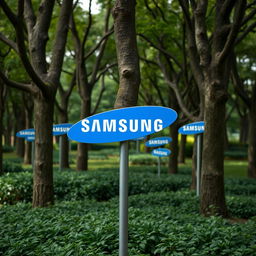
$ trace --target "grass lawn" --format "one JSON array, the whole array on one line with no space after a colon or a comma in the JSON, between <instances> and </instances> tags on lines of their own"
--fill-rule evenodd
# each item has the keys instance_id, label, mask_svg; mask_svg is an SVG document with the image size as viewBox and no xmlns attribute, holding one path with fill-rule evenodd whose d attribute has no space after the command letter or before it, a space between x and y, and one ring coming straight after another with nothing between
<instances>
[{"instance_id":1,"label":"grass lawn","mask_svg":"<svg viewBox=\"0 0 256 256\"><path fill-rule=\"evenodd\" d=\"M248 162L245 160L225 160L224 164L225 172L225 177L231 178L232 177L239 177L239 178L248 176L247 175L247 170ZM112 155L108 156L104 157L106 158L98 159L94 159L94 158L89 160L89 170L93 170L105 168L118 168L119 166L119 159L118 155ZM3 159L9 160L17 158L16 154L13 152L11 153L6 153L3 155ZM72 150L71 155L72 163L70 167L75 169L75 164L76 152ZM192 164L190 163L192 163L191 159L186 159L186 164L182 164L179 166L183 167L182 166L190 168ZM93 156L97 155L100 156L101 152L93 151ZM23 165L24 168L30 168L30 165ZM58 156L58 152L55 152L55 156ZM58 164L54 164L55 167L58 167ZM106 152L103 153L106 154Z\"/></svg>"}]
</instances>

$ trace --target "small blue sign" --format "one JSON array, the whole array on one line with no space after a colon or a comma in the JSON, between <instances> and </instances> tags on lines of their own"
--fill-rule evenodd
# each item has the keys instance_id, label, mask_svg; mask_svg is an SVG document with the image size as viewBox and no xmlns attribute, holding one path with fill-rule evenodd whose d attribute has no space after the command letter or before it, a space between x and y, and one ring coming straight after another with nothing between
<instances>
[{"instance_id":1,"label":"small blue sign","mask_svg":"<svg viewBox=\"0 0 256 256\"><path fill-rule=\"evenodd\" d=\"M68 137L72 140L84 143L109 143L129 140L145 136L153 133L158 132L172 124L177 118L177 113L173 109L157 106L140 106L136 107L131 107L113 110L94 115L80 121L71 127L68 133Z\"/></svg>"},{"instance_id":2,"label":"small blue sign","mask_svg":"<svg viewBox=\"0 0 256 256\"><path fill-rule=\"evenodd\" d=\"M181 134L185 135L189 135L196 134L204 133L204 122L202 121L198 122L196 122L185 125L179 128L178 132Z\"/></svg>"},{"instance_id":3,"label":"small blue sign","mask_svg":"<svg viewBox=\"0 0 256 256\"><path fill-rule=\"evenodd\" d=\"M162 157L166 157L170 155L171 153L172 152L168 149L164 148L156 148L158 149L154 149L151 153L153 156Z\"/></svg>"},{"instance_id":4,"label":"small blue sign","mask_svg":"<svg viewBox=\"0 0 256 256\"><path fill-rule=\"evenodd\" d=\"M16 136L19 137L24 138L28 136L35 136L35 129L31 129L33 128L30 129L22 130L16 133Z\"/></svg>"},{"instance_id":5,"label":"small blue sign","mask_svg":"<svg viewBox=\"0 0 256 256\"><path fill-rule=\"evenodd\" d=\"M29 136L25 137L25 140L31 142L35 141L35 136Z\"/></svg>"},{"instance_id":6,"label":"small blue sign","mask_svg":"<svg viewBox=\"0 0 256 256\"><path fill-rule=\"evenodd\" d=\"M156 147L164 145L169 143L173 140L172 139L171 137L159 137L151 139L144 144L148 147Z\"/></svg>"},{"instance_id":7,"label":"small blue sign","mask_svg":"<svg viewBox=\"0 0 256 256\"><path fill-rule=\"evenodd\" d=\"M67 133L72 126L74 124L65 123L63 124L58 124L53 126L53 136L58 136L62 135L67 134Z\"/></svg>"}]
</instances>

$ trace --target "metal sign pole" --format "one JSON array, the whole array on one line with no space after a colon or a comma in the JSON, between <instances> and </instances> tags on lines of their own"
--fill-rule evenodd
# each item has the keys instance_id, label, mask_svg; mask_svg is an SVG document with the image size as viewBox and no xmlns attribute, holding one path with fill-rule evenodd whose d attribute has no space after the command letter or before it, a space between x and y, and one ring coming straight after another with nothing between
<instances>
[{"instance_id":1,"label":"metal sign pole","mask_svg":"<svg viewBox=\"0 0 256 256\"><path fill-rule=\"evenodd\" d=\"M128 162L128 141L125 141L120 143L120 172L119 199L119 256L128 256Z\"/></svg>"},{"instance_id":2,"label":"metal sign pole","mask_svg":"<svg viewBox=\"0 0 256 256\"><path fill-rule=\"evenodd\" d=\"M140 143L138 139L136 142L136 150L138 154L140 151L139 147Z\"/></svg>"},{"instance_id":3,"label":"metal sign pole","mask_svg":"<svg viewBox=\"0 0 256 256\"><path fill-rule=\"evenodd\" d=\"M197 145L197 155L196 172L197 181L196 184L196 195L199 196L200 196L201 179L201 166L202 158L201 160L202 153L201 155L202 147L202 134L198 134L196 137Z\"/></svg>"},{"instance_id":4,"label":"metal sign pole","mask_svg":"<svg viewBox=\"0 0 256 256\"><path fill-rule=\"evenodd\" d=\"M59 169L61 172L62 168L62 144L63 146L62 140L62 136L59 136Z\"/></svg>"},{"instance_id":5,"label":"metal sign pole","mask_svg":"<svg viewBox=\"0 0 256 256\"><path fill-rule=\"evenodd\" d=\"M159 156L158 158L158 177L160 177L161 169L160 170L161 166L161 161Z\"/></svg>"},{"instance_id":6,"label":"metal sign pole","mask_svg":"<svg viewBox=\"0 0 256 256\"><path fill-rule=\"evenodd\" d=\"M32 155L31 153L32 161L32 168L34 172L34 165L35 151L35 141L32 141Z\"/></svg>"}]
</instances>

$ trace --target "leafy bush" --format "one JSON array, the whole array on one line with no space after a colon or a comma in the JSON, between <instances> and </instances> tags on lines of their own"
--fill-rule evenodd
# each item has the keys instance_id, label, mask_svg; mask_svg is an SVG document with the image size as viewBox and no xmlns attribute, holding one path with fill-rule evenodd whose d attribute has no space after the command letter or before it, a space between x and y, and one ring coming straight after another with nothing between
<instances>
[{"instance_id":1,"label":"leafy bush","mask_svg":"<svg viewBox=\"0 0 256 256\"><path fill-rule=\"evenodd\" d=\"M157 165L158 163L158 158L150 154L137 154L135 155L130 155L129 158L129 163L132 165ZM168 161L168 158L166 157L162 158L161 159L161 163L162 165L166 165Z\"/></svg>"},{"instance_id":2,"label":"leafy bush","mask_svg":"<svg viewBox=\"0 0 256 256\"><path fill-rule=\"evenodd\" d=\"M3 162L3 171L7 173L8 172L21 172L25 171L22 167L20 163L18 162L17 164L17 161L5 160Z\"/></svg>"},{"instance_id":3,"label":"leafy bush","mask_svg":"<svg viewBox=\"0 0 256 256\"><path fill-rule=\"evenodd\" d=\"M251 256L256 254L256 223L253 219L241 224L233 224L218 217L205 218L198 215L198 200L194 194L184 191L185 192L152 193L145 195L138 195L129 197L129 255L136 256L169 256L173 255L202 256L208 255L213 256L219 255L226 256L234 255L239 256ZM0 255L12 256L21 255L78 255L102 256L107 255L118 255L118 197L108 202L83 201L73 202L62 202L52 207L32 209L30 204L18 204L14 206L5 206L0 209Z\"/></svg>"},{"instance_id":4,"label":"leafy bush","mask_svg":"<svg viewBox=\"0 0 256 256\"><path fill-rule=\"evenodd\" d=\"M81 173L69 171L55 171L54 178L54 190L56 199L61 200L80 200L85 198L94 199L101 201L109 200L109 199L118 195L119 191L119 176L117 170L109 169L111 170L89 172ZM161 191L176 191L183 188L188 188L190 183L190 177L183 175L174 175L176 176L163 175L159 178L153 173L143 173L133 172L131 169L129 181L129 195ZM27 202L30 202L32 194L32 173L24 173L16 174L14 173L6 176L0 177L0 182L7 186L11 186L15 188L7 193L3 186L0 186L0 196L1 194L0 204L9 203L14 204L19 200Z\"/></svg>"},{"instance_id":5,"label":"leafy bush","mask_svg":"<svg viewBox=\"0 0 256 256\"><path fill-rule=\"evenodd\" d=\"M9 153L14 151L14 147L6 145L3 145L2 151L4 152L2 153Z\"/></svg>"}]
</instances>

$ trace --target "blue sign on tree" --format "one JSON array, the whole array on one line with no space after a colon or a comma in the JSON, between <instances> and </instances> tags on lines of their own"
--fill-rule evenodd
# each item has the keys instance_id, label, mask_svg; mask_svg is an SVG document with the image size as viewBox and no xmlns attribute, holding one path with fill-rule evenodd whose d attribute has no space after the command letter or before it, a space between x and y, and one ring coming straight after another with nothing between
<instances>
[{"instance_id":1,"label":"blue sign on tree","mask_svg":"<svg viewBox=\"0 0 256 256\"><path fill-rule=\"evenodd\" d=\"M173 110L169 108L156 106L139 106L137 107L131 107L113 110L94 115L80 121L71 127L68 133L68 137L72 140L84 143L105 143L125 141L145 136L153 133L158 132L172 124L177 118L177 113Z\"/></svg>"}]
</instances>

